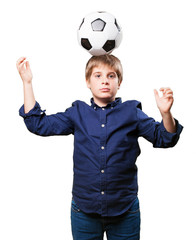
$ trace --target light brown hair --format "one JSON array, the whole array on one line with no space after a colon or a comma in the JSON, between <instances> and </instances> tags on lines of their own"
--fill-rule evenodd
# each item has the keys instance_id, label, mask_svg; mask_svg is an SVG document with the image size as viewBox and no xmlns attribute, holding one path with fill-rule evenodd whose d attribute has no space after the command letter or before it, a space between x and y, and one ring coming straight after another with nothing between
<instances>
[{"instance_id":1,"label":"light brown hair","mask_svg":"<svg viewBox=\"0 0 196 240\"><path fill-rule=\"evenodd\" d=\"M113 55L103 55L99 56L92 56L87 63L86 66L85 74L86 80L89 80L91 75L94 68L99 66L100 65L105 65L113 69L116 73L118 77L119 83L121 83L123 78L123 71L121 63L119 59Z\"/></svg>"}]
</instances>

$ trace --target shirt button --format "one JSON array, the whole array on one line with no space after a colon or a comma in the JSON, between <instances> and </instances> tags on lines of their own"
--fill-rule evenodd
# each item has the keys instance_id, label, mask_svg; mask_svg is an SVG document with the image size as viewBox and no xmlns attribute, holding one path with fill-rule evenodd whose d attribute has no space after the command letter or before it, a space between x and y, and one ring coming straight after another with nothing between
<instances>
[{"instance_id":1,"label":"shirt button","mask_svg":"<svg viewBox=\"0 0 196 240\"><path fill-rule=\"evenodd\" d=\"M104 191L102 191L101 194L104 195Z\"/></svg>"},{"instance_id":2,"label":"shirt button","mask_svg":"<svg viewBox=\"0 0 196 240\"><path fill-rule=\"evenodd\" d=\"M113 109L113 107L110 108Z\"/></svg>"},{"instance_id":3,"label":"shirt button","mask_svg":"<svg viewBox=\"0 0 196 240\"><path fill-rule=\"evenodd\" d=\"M104 146L102 146L101 149L104 150Z\"/></svg>"},{"instance_id":4,"label":"shirt button","mask_svg":"<svg viewBox=\"0 0 196 240\"><path fill-rule=\"evenodd\" d=\"M105 127L105 124L102 124L101 127Z\"/></svg>"},{"instance_id":5,"label":"shirt button","mask_svg":"<svg viewBox=\"0 0 196 240\"><path fill-rule=\"evenodd\" d=\"M93 108L96 110L96 107Z\"/></svg>"},{"instance_id":6,"label":"shirt button","mask_svg":"<svg viewBox=\"0 0 196 240\"><path fill-rule=\"evenodd\" d=\"M105 110L105 108L102 108L102 110Z\"/></svg>"},{"instance_id":7,"label":"shirt button","mask_svg":"<svg viewBox=\"0 0 196 240\"><path fill-rule=\"evenodd\" d=\"M101 173L104 173L104 170L101 170Z\"/></svg>"}]
</instances>

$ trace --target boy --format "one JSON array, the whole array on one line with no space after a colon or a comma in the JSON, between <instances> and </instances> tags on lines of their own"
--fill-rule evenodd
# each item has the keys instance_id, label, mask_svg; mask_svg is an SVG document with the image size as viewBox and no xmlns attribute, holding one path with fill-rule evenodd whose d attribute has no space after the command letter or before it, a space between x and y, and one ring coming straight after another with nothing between
<instances>
[{"instance_id":1,"label":"boy","mask_svg":"<svg viewBox=\"0 0 196 240\"><path fill-rule=\"evenodd\" d=\"M76 101L64 112L47 116L35 100L32 88L32 75L29 63L25 58L20 58L17 62L17 67L20 75L23 81L24 89L24 104L20 110L20 114L23 118L28 129L35 134L43 136L74 134L74 166L73 195L71 211L71 219L73 240L84 240L103 239L103 235L105 230L109 240L138 240L140 235L140 220L139 201L137 195L138 188L137 181L137 171L136 160L140 153L140 149L138 143L138 137L142 136L152 143L154 147L160 147L164 148L173 147L177 142L183 127L173 117L170 111L173 103L173 91L169 88L160 88L163 96L159 97L158 91L154 91L157 104L163 119L161 123L156 122L141 111L141 103L137 101L127 101L122 103L120 98L115 98L117 92L120 87L122 80L122 67L119 59L112 55L103 55L105 56L93 57L88 61L86 68L86 80L87 86L92 92L91 106L81 101Z\"/></svg>"}]
</instances>

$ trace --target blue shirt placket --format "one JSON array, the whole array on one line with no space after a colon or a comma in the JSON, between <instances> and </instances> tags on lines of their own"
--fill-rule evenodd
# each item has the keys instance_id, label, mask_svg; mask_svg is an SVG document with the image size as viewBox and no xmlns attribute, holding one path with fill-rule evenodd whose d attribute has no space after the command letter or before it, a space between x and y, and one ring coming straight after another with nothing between
<instances>
[{"instance_id":1,"label":"blue shirt placket","mask_svg":"<svg viewBox=\"0 0 196 240\"><path fill-rule=\"evenodd\" d=\"M102 210L101 208L102 215L107 215L107 182L106 175L107 171L106 166L106 157L107 159L106 152L107 152L106 139L107 135L106 134L107 126L106 122L107 108L100 108L100 150L101 148L100 157L100 173L101 187L100 191L101 197L101 204Z\"/></svg>"}]
</instances>

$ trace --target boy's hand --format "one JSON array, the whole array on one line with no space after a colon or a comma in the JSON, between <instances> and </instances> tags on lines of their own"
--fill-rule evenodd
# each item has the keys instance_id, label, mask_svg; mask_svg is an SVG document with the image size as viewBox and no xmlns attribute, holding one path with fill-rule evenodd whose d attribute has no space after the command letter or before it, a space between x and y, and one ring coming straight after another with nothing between
<instances>
[{"instance_id":1,"label":"boy's hand","mask_svg":"<svg viewBox=\"0 0 196 240\"><path fill-rule=\"evenodd\" d=\"M170 110L172 106L174 100L173 97L173 91L169 88L160 88L160 91L164 94L162 95L164 96L160 97L157 90L155 88L154 93L157 105L162 115L169 113L170 113Z\"/></svg>"},{"instance_id":2,"label":"boy's hand","mask_svg":"<svg viewBox=\"0 0 196 240\"><path fill-rule=\"evenodd\" d=\"M16 66L20 75L22 79L23 83L31 83L32 81L33 76L31 71L29 62L24 60L26 60L26 58L24 57L20 57L22 58L19 58L16 64Z\"/></svg>"}]
</instances>

